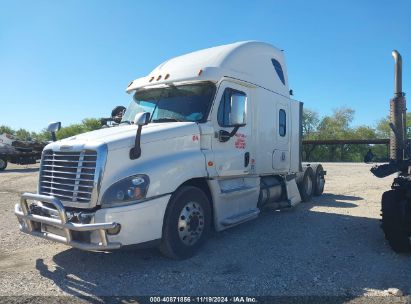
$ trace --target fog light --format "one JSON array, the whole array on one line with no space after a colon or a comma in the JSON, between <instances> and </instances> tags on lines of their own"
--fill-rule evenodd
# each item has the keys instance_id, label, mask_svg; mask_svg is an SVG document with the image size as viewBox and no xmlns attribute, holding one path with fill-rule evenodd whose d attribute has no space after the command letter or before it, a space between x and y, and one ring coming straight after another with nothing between
<instances>
[{"instance_id":1,"label":"fog light","mask_svg":"<svg viewBox=\"0 0 411 304\"><path fill-rule=\"evenodd\" d=\"M119 233L121 229L121 225L119 224L118 224L113 228L111 228L107 229L107 234L111 235L115 235L119 234Z\"/></svg>"}]
</instances>

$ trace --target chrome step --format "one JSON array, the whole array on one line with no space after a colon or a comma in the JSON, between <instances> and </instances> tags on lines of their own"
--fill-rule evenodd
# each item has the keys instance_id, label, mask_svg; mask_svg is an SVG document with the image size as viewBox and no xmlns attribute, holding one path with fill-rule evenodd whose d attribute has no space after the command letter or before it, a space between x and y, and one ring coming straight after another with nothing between
<instances>
[{"instance_id":1,"label":"chrome step","mask_svg":"<svg viewBox=\"0 0 411 304\"><path fill-rule=\"evenodd\" d=\"M260 210L256 208L257 209L252 209L244 213L227 218L222 221L221 224L225 226L229 226L241 223L245 221L253 219L257 217L260 212Z\"/></svg>"}]
</instances>

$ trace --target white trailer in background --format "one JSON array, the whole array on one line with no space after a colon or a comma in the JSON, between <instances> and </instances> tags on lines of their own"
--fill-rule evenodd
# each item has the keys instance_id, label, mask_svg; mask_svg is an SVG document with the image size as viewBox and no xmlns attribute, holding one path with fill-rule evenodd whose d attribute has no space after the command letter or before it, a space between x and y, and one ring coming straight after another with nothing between
<instances>
[{"instance_id":1,"label":"white trailer in background","mask_svg":"<svg viewBox=\"0 0 411 304\"><path fill-rule=\"evenodd\" d=\"M15 211L23 232L64 243L84 250L111 250L123 246L157 241L162 252L171 257L180 258L191 256L205 241L211 228L220 231L257 217L261 210L267 207L274 209L293 207L303 199L308 201L312 195L320 195L324 187L324 172L320 165L301 167L301 127L302 103L291 99L288 83L288 78L283 52L266 43L247 41L206 49L171 59L161 64L147 76L132 81L126 90L134 97L118 126L86 133L49 144L43 151L37 194L24 194Z\"/></svg>"}]
</instances>

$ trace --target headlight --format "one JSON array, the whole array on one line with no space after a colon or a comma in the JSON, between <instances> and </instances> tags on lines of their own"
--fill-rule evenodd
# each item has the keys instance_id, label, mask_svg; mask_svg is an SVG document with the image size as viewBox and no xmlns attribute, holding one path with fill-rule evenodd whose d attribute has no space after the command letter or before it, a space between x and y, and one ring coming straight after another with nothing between
<instances>
[{"instance_id":1,"label":"headlight","mask_svg":"<svg viewBox=\"0 0 411 304\"><path fill-rule=\"evenodd\" d=\"M110 207L119 206L132 203L140 201L146 198L147 193L149 185L149 177L146 175L140 174L138 175L130 176L114 184L107 189L102 198L101 203L103 207Z\"/></svg>"}]
</instances>

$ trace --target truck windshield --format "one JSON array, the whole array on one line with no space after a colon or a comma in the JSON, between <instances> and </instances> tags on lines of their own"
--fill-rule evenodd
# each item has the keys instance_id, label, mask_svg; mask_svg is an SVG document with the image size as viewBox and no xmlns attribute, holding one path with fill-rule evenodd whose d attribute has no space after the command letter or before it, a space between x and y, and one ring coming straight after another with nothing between
<instances>
[{"instance_id":1,"label":"truck windshield","mask_svg":"<svg viewBox=\"0 0 411 304\"><path fill-rule=\"evenodd\" d=\"M142 112L149 112L151 115L151 122L158 122L182 121L203 122L207 120L208 113L211 107L211 103L215 93L216 88L214 84L210 82L179 85L171 85L166 87L137 90L133 97L133 99L126 111L121 122L132 122L136 114Z\"/></svg>"}]
</instances>

